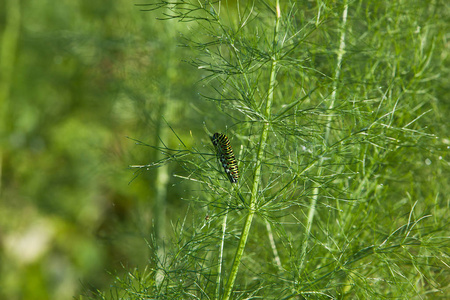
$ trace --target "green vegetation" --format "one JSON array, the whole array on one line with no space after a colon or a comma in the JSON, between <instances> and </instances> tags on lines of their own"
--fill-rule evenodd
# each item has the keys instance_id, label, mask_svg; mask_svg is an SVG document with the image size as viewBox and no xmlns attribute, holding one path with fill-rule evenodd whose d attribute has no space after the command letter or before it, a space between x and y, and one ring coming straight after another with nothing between
<instances>
[{"instance_id":1,"label":"green vegetation","mask_svg":"<svg viewBox=\"0 0 450 300\"><path fill-rule=\"evenodd\" d=\"M445 116L450 113L450 6L444 1L254 1L153 1L136 7L126 1L104 3L62 1L57 4L9 0L0 5L1 52L0 247L0 298L18 299L140 299L444 299L449 292L449 168L450 130ZM240 181L231 185L217 159L208 134L221 131L229 137L238 161Z\"/></svg>"}]
</instances>

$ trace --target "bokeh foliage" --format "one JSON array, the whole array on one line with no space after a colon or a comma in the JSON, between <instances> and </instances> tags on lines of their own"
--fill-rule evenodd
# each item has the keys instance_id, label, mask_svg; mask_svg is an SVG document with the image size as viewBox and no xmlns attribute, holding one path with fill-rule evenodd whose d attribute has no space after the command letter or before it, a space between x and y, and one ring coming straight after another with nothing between
<instances>
[{"instance_id":1,"label":"bokeh foliage","mask_svg":"<svg viewBox=\"0 0 450 300\"><path fill-rule=\"evenodd\" d=\"M155 21L156 13L142 12L129 1L113 1L106 4L99 1L7 1L0 5L0 25L3 42L18 46L9 54L12 68L2 67L2 89L9 91L1 104L0 277L0 299L67 299L87 289L107 290L113 278L106 271L141 269L122 281L125 291L131 292L134 285L144 282L135 289L141 292L153 284L144 270L151 253L146 242L151 239L152 230L155 172L144 172L129 185L134 175L126 166L157 160L157 153L148 147L136 147L128 136L157 145L159 128L170 126L189 146L203 143L201 125L204 120L218 128L244 121L244 113L226 103L217 108L197 95L218 96L196 83L207 73L181 61L193 61L194 66L201 66L204 58L188 47L177 47L187 43L185 38L206 42L210 37L198 36L195 22ZM373 239L373 245L381 245L380 235L401 245L404 231L427 232L421 239L424 247L395 252L400 263L407 256L425 257L440 252L448 259L448 248L438 249L434 236L441 237L448 225L449 129L446 118L449 113L449 5L444 1L387 3L382 0L350 3L346 50L339 83L340 104L333 113L341 113L331 124L334 139L360 129L386 114L392 127L387 136L381 126L373 126L375 140L366 140L369 150L361 147L361 157L348 157L345 147L336 152L334 163L366 161L365 169L374 173L367 174L351 165L341 171L351 173L351 179L333 181L328 178L314 178L322 184L332 181L326 199L365 200L354 204L320 202L313 243L307 254L313 258L315 253L354 254L334 261L342 264L329 285L347 290L352 283L355 294L363 298L376 293L350 264L359 260L361 269L370 269L370 257L375 250L358 242ZM267 157L285 163L277 153L292 152L315 156L307 151L321 145L315 127L328 120L319 99L329 97L333 90L333 77L342 5L333 1L293 5L291 22L303 25L312 20L320 9L324 23L309 24L308 45L294 49L282 63L284 68L302 67L297 76L283 72L278 79L287 103L297 99L298 86L311 87L320 82L315 101L306 104L317 107L316 114L296 110L301 120L297 128L281 121L274 123L275 134L306 132L303 147L290 143L274 145ZM182 227L176 220L185 214L191 188L170 176L172 187L168 193L168 214L175 232ZM446 272L436 265L437 257L430 257L430 265L416 289L431 290L430 285L444 290L449 284ZM260 255L272 261L262 222L255 225L255 230L264 234L254 236L248 245L246 263L250 266ZM248 267L241 276L256 290L270 281L271 273L258 274L261 281L255 283L251 277L260 269ZM19 14L18 36L4 34L11 26L11 7ZM384 98L399 99L398 114L392 114L394 102L386 109L382 104ZM286 175L273 168L273 162L267 166L269 181ZM173 276L183 278L192 267L187 260ZM388 270L393 257L380 251L376 254ZM248 52L250 62L268 60L261 52ZM333 237L344 239L353 252L341 250ZM306 269L304 276L312 281L322 271ZM242 35L259 48L257 37L242 30ZM177 148L180 143L174 135L168 135L167 145ZM189 175L177 164L170 166L170 173ZM421 227L413 222L429 215L432 220ZM258 16L258 22L272 22L270 13ZM398 263L391 271L401 273L410 270ZM364 184L375 187L367 193L357 188ZM346 218L353 221L334 227L334 222ZM341 216L342 211L367 218ZM275 108L281 112L286 103L277 102ZM220 86L220 82L206 80L202 83ZM242 161L251 162L249 153ZM408 225L397 232L399 224ZM270 197L271 189L262 191ZM422 265L424 260L411 260ZM213 229L210 235L221 234ZM367 114L372 109L377 116ZM360 116L354 109L361 108Z\"/></svg>"},{"instance_id":2,"label":"bokeh foliage","mask_svg":"<svg viewBox=\"0 0 450 300\"><path fill-rule=\"evenodd\" d=\"M111 279L107 272L122 268L122 264L131 266L146 265L149 251L144 238L149 236L152 226L152 190L148 188L152 173L130 183L134 176L128 165L138 162L146 163L156 154L152 151L135 146L127 135L156 142L155 129L161 121L160 110L161 103L169 103L178 117L172 126L176 128L185 127L190 119L197 118L195 110L189 112L180 104L185 102L194 105L198 97L194 87L197 79L189 74L193 68L182 62L179 33L173 28L149 18L129 1L114 1L107 3L92 1L8 1L0 3L0 25L3 42L18 47L2 47L3 54L8 51L11 68L2 68L2 83L9 84L8 94L2 101L1 139L0 266L1 289L0 299L68 299L88 289L107 287ZM180 204L179 190L169 193L175 206ZM165 76L168 63L174 65L170 74ZM11 17L19 23L17 28L11 27ZM165 99L167 87L170 86L170 99ZM171 57L167 57L169 47L173 49ZM6 34L16 29L16 35ZM173 31L171 35L166 34L168 29Z\"/></svg>"}]
</instances>

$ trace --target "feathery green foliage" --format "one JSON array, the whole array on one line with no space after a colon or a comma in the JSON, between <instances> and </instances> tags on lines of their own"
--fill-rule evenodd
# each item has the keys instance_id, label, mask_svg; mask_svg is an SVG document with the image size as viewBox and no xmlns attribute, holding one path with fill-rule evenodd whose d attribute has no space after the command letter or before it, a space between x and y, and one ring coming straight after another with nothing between
<instances>
[{"instance_id":1,"label":"feathery green foliage","mask_svg":"<svg viewBox=\"0 0 450 300\"><path fill-rule=\"evenodd\" d=\"M102 299L247 299L251 298L274 299L388 299L440 298L448 292L449 281L448 252L448 202L444 177L448 174L448 140L439 135L449 133L438 126L441 115L436 109L448 89L448 69L442 69L441 61L448 53L445 19L450 17L449 6L438 0L428 4L418 1L323 1L313 2L157 1L140 8L151 11L162 10L165 19L177 19L192 31L185 41L194 54L190 63L205 75L201 82L208 87L202 94L205 100L215 103L229 125L227 132L237 156L241 177L237 185L232 187L216 162L212 146L204 133L196 133L195 142L187 143L174 131L181 148L156 147L166 155L159 161L139 167L145 170L175 161L185 170L176 175L190 187L189 207L183 219L172 224L173 238L164 245L164 257L156 256L148 270L131 272L123 278L118 278L110 294L99 292ZM220 132L225 129L214 123L216 116L205 111L206 126ZM153 242L154 250L163 245Z\"/></svg>"}]
</instances>

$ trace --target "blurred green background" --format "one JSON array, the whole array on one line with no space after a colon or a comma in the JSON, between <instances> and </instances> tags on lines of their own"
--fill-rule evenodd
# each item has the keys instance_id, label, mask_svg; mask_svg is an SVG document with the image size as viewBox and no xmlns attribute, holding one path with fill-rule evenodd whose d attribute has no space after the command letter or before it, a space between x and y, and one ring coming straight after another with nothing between
<instances>
[{"instance_id":1,"label":"blurred green background","mask_svg":"<svg viewBox=\"0 0 450 300\"><path fill-rule=\"evenodd\" d=\"M207 107L196 107L198 75L189 64L182 62L183 48L178 46L182 40L178 23L157 21L154 13L141 12L133 1L122 0L108 1L27 1L7 0L0 3L1 70L0 121L1 144L0 155L0 261L0 299L68 299L92 289L106 289L114 278L107 272L144 265L148 261L149 253L144 239L148 239L152 229L152 172L147 172L129 184L135 175L128 165L150 163L154 154L149 147L136 146L128 136L150 143L158 143L157 136L160 124L170 124L175 130L183 126L186 135L193 126L200 127L203 120L197 114ZM176 188L174 194L169 196L178 207L182 202ZM195 109L187 109L187 102Z\"/></svg>"},{"instance_id":2,"label":"blurred green background","mask_svg":"<svg viewBox=\"0 0 450 300\"><path fill-rule=\"evenodd\" d=\"M135 1L121 0L107 1L69 0L55 1L5 0L0 3L0 272L0 299L71 299L90 290L107 290L114 277L108 274L145 266L150 256L146 242L152 237L155 172L145 172L133 181L137 173L128 165L147 164L159 158L150 147L137 146L128 136L153 145L160 143L157 136L164 136L170 125L187 142L205 138L201 128L206 114L211 116L215 106L199 99L204 87L198 83L202 74L183 60L190 60L189 48L179 47L193 31L192 24L156 20L157 13L141 12ZM169 184L178 184L168 191L168 210L176 214L184 204L186 189L171 175ZM439 105L443 116L448 115L448 87L443 86L439 93L446 102ZM174 135L170 135L165 144L177 148L179 143ZM448 132L448 125L438 119L440 132ZM221 121L219 116L213 120L219 129ZM448 56L439 59L447 62Z\"/></svg>"}]
</instances>

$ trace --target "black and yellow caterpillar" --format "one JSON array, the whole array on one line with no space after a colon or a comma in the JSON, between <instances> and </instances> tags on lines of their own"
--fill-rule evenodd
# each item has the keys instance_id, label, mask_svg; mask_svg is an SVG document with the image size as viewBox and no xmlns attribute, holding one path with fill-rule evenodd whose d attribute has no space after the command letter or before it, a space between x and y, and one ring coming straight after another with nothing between
<instances>
[{"instance_id":1,"label":"black and yellow caterpillar","mask_svg":"<svg viewBox=\"0 0 450 300\"><path fill-rule=\"evenodd\" d=\"M217 154L220 161L231 183L237 183L239 177L239 173L237 164L234 153L229 140L227 136L223 134L219 133L215 133L211 138L211 140L216 149Z\"/></svg>"}]
</instances>

